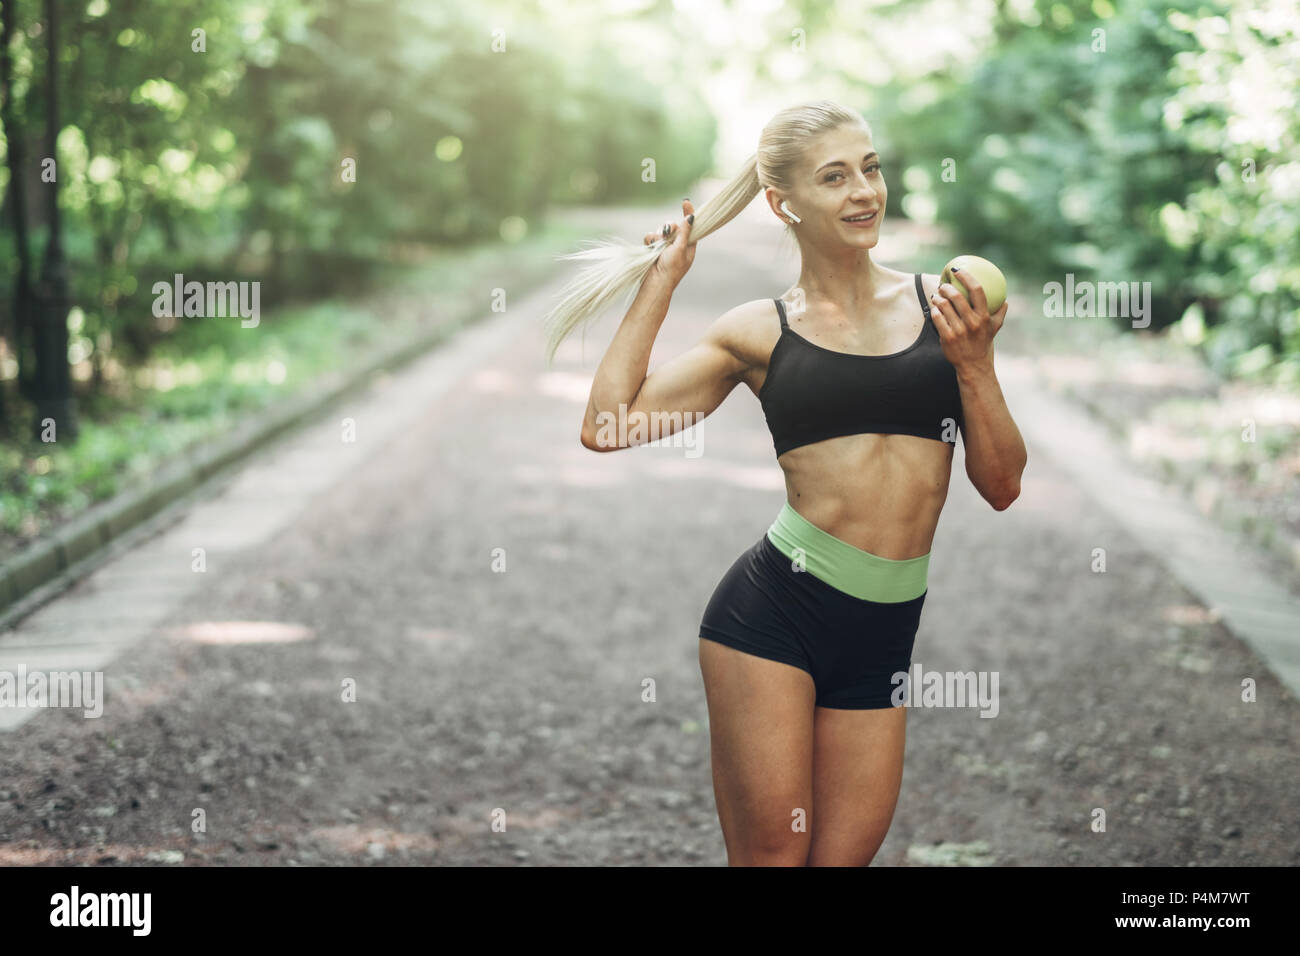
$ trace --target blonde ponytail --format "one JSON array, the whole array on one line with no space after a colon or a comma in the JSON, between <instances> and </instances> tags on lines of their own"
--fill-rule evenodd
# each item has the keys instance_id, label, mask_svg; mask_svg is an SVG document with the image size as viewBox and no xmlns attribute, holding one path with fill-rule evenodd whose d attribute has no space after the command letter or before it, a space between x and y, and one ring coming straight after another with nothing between
<instances>
[{"instance_id":1,"label":"blonde ponytail","mask_svg":"<svg viewBox=\"0 0 1300 956\"><path fill-rule=\"evenodd\" d=\"M637 290L664 247L660 245L634 244L612 235L582 251L557 257L561 260L583 260L590 261L563 290L561 301L545 316L544 325L547 331L547 363L551 363L558 346L574 330L587 325L617 299ZM747 207L760 190L756 153L745 162L740 173L722 190L697 210L691 228L691 242L697 242L727 223Z\"/></svg>"},{"instance_id":2,"label":"blonde ponytail","mask_svg":"<svg viewBox=\"0 0 1300 956\"><path fill-rule=\"evenodd\" d=\"M823 100L790 106L777 114L761 131L758 150L745 162L740 173L717 194L696 211L691 230L691 241L696 243L739 215L765 186L788 191L792 184L792 174L812 137L850 123L871 131L862 115L833 101ZM547 336L547 364L551 363L558 347L573 330L587 325L617 299L635 292L663 249L662 245L633 244L617 237L607 237L581 251L557 257L557 259L590 261L562 291L559 303L543 318Z\"/></svg>"}]
</instances>

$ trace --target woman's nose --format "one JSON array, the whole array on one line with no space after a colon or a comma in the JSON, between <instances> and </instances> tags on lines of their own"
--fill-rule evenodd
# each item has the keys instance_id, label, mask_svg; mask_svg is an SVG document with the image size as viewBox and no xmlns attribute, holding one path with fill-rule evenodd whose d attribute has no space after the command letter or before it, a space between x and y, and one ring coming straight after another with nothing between
<instances>
[{"instance_id":1,"label":"woman's nose","mask_svg":"<svg viewBox=\"0 0 1300 956\"><path fill-rule=\"evenodd\" d=\"M866 199L873 198L877 195L874 187L863 174L859 173L856 180L853 192L854 197Z\"/></svg>"}]
</instances>

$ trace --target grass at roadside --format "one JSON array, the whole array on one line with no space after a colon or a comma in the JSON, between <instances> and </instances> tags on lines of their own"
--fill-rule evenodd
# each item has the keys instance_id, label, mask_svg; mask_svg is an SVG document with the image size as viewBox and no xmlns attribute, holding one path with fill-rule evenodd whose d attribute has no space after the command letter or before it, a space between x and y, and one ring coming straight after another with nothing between
<instances>
[{"instance_id":1,"label":"grass at roadside","mask_svg":"<svg viewBox=\"0 0 1300 956\"><path fill-rule=\"evenodd\" d=\"M558 222L518 243L492 243L435 255L423 264L388 268L377 291L351 299L334 299L266 312L257 327L243 329L238 318L186 319L142 366L118 371L95 396L80 397L79 438L74 442L9 441L0 445L0 559L155 470L167 458L221 434L256 412L296 395L322 374L345 368L355 358L448 322L456 322L479 302L486 313L495 287L516 298L529 286L556 274L555 254L573 250L584 232Z\"/></svg>"}]
</instances>

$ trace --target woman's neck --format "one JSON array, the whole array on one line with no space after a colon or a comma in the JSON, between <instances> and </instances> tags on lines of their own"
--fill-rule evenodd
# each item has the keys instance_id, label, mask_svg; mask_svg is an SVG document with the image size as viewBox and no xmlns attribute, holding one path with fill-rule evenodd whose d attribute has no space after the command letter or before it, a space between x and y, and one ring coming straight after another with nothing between
<instances>
[{"instance_id":1,"label":"woman's neck","mask_svg":"<svg viewBox=\"0 0 1300 956\"><path fill-rule=\"evenodd\" d=\"M847 254L833 258L816 256L812 262L805 257L797 285L803 292L806 303L816 302L844 310L850 316L870 315L872 304L896 292L899 274L871 262L869 250L851 250Z\"/></svg>"}]
</instances>

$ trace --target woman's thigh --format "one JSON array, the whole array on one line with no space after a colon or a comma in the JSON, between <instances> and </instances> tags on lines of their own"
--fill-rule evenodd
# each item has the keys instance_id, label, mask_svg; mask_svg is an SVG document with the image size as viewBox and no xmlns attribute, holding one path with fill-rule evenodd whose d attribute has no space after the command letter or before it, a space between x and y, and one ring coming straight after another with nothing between
<instances>
[{"instance_id":1,"label":"woman's thigh","mask_svg":"<svg viewBox=\"0 0 1300 956\"><path fill-rule=\"evenodd\" d=\"M799 667L746 653L709 639L699 639L699 656L709 715L712 773L716 803L730 865L803 865L808 857L813 819L813 722L815 690L811 676Z\"/></svg>"},{"instance_id":2,"label":"woman's thigh","mask_svg":"<svg viewBox=\"0 0 1300 956\"><path fill-rule=\"evenodd\" d=\"M814 719L812 840L807 865L865 866L873 859L891 824L901 785L905 745L906 706L873 709L837 709L817 706Z\"/></svg>"}]
</instances>

